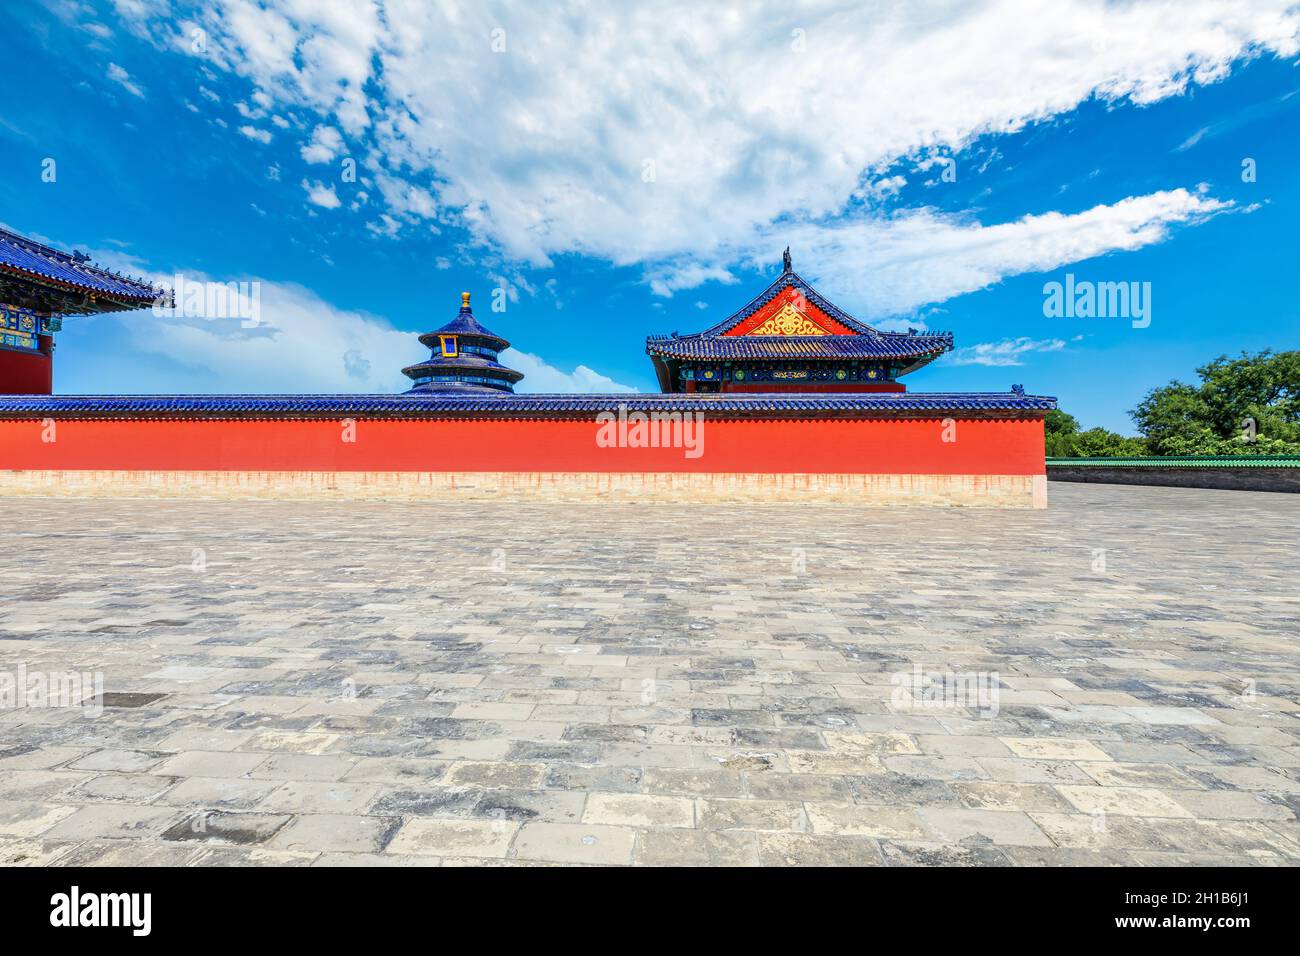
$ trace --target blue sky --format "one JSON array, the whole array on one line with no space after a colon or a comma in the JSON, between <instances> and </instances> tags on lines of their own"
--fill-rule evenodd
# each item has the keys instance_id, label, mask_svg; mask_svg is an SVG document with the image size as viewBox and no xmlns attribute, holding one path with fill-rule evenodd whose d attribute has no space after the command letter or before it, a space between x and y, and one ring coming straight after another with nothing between
<instances>
[{"instance_id":1,"label":"blue sky","mask_svg":"<svg viewBox=\"0 0 1300 956\"><path fill-rule=\"evenodd\" d=\"M138 314L69 319L57 343L57 392L394 391L405 387L399 368L422 357L412 334L448 322L467 288L482 321L514 344L525 391L656 389L644 336L710 326L764 288L789 244L796 268L839 306L878 326L953 330L959 350L905 380L912 390L1004 390L1013 382L1058 398L1085 424L1132 431L1126 411L1151 389L1224 352L1296 347L1300 128L1299 13L1262 1L1244 9L1194 1L1113 6L1063 0L1049 19L1008 1L950 5L941 18L915 4L869 12L857 4L747 4L708 19L670 1L546 12L527 4L385 6L376 0L315 4L294 0L50 2L0 7L11 75L0 113L0 222L138 275L259 283L260 322ZM1151 283L1151 320L1045 317L1044 283L1075 280ZM41 180L44 160L54 159L55 182Z\"/></svg>"}]
</instances>

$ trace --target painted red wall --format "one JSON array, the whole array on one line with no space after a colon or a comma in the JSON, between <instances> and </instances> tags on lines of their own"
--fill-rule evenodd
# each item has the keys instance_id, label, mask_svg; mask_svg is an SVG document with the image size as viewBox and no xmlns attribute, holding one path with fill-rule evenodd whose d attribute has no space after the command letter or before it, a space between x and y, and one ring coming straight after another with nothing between
<instances>
[{"instance_id":1,"label":"painted red wall","mask_svg":"<svg viewBox=\"0 0 1300 956\"><path fill-rule=\"evenodd\" d=\"M52 394L52 336L40 336L38 341L44 353L40 354L0 348L0 394Z\"/></svg>"},{"instance_id":2,"label":"painted red wall","mask_svg":"<svg viewBox=\"0 0 1300 956\"><path fill-rule=\"evenodd\" d=\"M344 426L337 420L132 420L110 421L68 420L55 422L54 442L41 441L44 427L39 420L0 421L0 469L47 470L247 470L328 471L612 472L968 474L1045 475L1042 420L957 420L953 442L943 442L944 426L940 420L793 420L739 421L705 420L702 457L686 458L682 448L603 448L596 445L598 426L594 420L356 420L356 442L343 442Z\"/></svg>"}]
</instances>

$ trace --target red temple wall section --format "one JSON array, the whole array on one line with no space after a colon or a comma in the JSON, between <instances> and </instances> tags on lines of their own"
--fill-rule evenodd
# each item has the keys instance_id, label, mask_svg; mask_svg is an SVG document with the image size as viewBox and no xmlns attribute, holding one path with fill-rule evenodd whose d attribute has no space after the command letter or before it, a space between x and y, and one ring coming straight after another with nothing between
<instances>
[{"instance_id":1,"label":"red temple wall section","mask_svg":"<svg viewBox=\"0 0 1300 956\"><path fill-rule=\"evenodd\" d=\"M52 394L52 359L50 353L52 349L52 336L40 336L38 340L44 352L40 353L23 352L11 349L0 349L0 394Z\"/></svg>"},{"instance_id":2,"label":"red temple wall section","mask_svg":"<svg viewBox=\"0 0 1300 956\"><path fill-rule=\"evenodd\" d=\"M644 473L1040 476L1045 475L1043 425L1039 419L956 419L946 434L943 420L710 420L705 417L702 455L688 458L684 448L599 447L597 443L598 424L593 420L411 420L355 419L355 441L345 441L345 424L336 420L57 420L52 443L41 420L0 420L0 471L243 471L344 472Z\"/></svg>"}]
</instances>

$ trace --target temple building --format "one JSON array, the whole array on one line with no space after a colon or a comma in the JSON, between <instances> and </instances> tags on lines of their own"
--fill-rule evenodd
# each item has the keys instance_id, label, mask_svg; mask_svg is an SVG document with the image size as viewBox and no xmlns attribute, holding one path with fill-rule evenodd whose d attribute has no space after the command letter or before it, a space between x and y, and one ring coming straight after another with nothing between
<instances>
[{"instance_id":1,"label":"temple building","mask_svg":"<svg viewBox=\"0 0 1300 956\"><path fill-rule=\"evenodd\" d=\"M126 311L150 307L168 293L147 284L89 264L89 257L79 252L67 253L0 228L0 394L52 394L54 336L62 327L62 316Z\"/></svg>"},{"instance_id":2,"label":"temple building","mask_svg":"<svg viewBox=\"0 0 1300 956\"><path fill-rule=\"evenodd\" d=\"M14 323L0 355L0 431L0 496L96 495L484 499L770 502L834 501L855 505L895 503L1043 508L1047 502L1043 420L1057 402L1014 385L1006 392L911 392L897 380L952 348L951 334L878 331L833 306L791 270L788 254L780 278L743 309L703 333L648 339L662 394L514 394L522 375L498 361L508 342L476 321L464 292L459 313L448 324L418 337L429 357L402 370L413 386L401 394L298 394L50 395L49 342L59 315L145 307L166 293L87 265L82 255L67 255L5 232L0 237L0 300ZM46 363L35 371L18 363L33 357Z\"/></svg>"},{"instance_id":3,"label":"temple building","mask_svg":"<svg viewBox=\"0 0 1300 956\"><path fill-rule=\"evenodd\" d=\"M412 379L414 386L404 394L410 395L433 394L474 394L513 393L513 387L524 375L497 362L499 352L508 347L509 342L486 329L475 318L470 307L470 292L463 292L461 309L455 319L435 331L422 334L418 340L431 350L430 357L423 362L403 369L403 374Z\"/></svg>"},{"instance_id":4,"label":"temple building","mask_svg":"<svg viewBox=\"0 0 1300 956\"><path fill-rule=\"evenodd\" d=\"M785 250L782 275L760 295L713 327L692 335L648 336L646 350L652 360L662 392L904 392L906 387L897 379L922 367L953 347L952 333L882 332L856 319L825 299L792 269L789 249Z\"/></svg>"}]
</instances>

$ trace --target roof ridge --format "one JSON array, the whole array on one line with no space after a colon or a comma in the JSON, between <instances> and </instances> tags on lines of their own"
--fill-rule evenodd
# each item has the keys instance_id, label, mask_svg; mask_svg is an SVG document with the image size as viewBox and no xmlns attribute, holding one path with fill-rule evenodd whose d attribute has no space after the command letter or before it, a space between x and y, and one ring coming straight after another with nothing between
<instances>
[{"instance_id":1,"label":"roof ridge","mask_svg":"<svg viewBox=\"0 0 1300 956\"><path fill-rule=\"evenodd\" d=\"M880 331L837 306L814 288L812 284L798 273L792 270L783 273L750 301L717 324L696 335L723 335L773 300L778 292L787 287L798 287L817 308L836 321L852 329L859 335L880 335Z\"/></svg>"}]
</instances>

